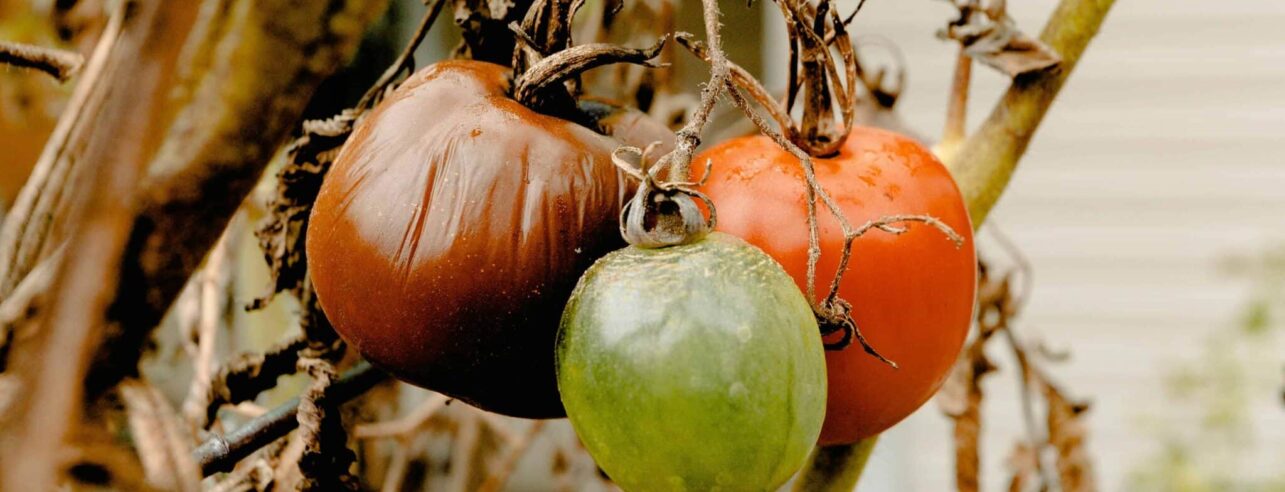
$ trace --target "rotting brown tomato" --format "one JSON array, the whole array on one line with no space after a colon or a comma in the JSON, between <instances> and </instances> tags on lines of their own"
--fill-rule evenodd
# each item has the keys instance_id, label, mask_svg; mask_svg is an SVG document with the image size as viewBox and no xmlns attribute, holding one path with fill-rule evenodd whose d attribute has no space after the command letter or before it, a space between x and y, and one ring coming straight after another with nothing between
<instances>
[{"instance_id":1,"label":"rotting brown tomato","mask_svg":"<svg viewBox=\"0 0 1285 492\"><path fill-rule=\"evenodd\" d=\"M672 130L646 113L605 99L590 97L578 99L578 109L601 133L610 135L626 146L641 148L645 148L653 143L660 143L651 151L655 155L665 155L673 150L675 143L675 136Z\"/></svg>"},{"instance_id":2,"label":"rotting brown tomato","mask_svg":"<svg viewBox=\"0 0 1285 492\"><path fill-rule=\"evenodd\" d=\"M534 112L510 97L508 68L483 62L457 60L438 63L418 71L357 125L323 184L311 216L306 247L311 274L322 307L340 335L371 362L403 380L438 391L490 411L528 418L560 417L564 414L556 389L552 346L563 307L580 274L601 256L624 245L618 233L618 214L633 187L613 166L610 155L619 142L574 122ZM616 109L583 120L607 130L632 117L629 112ZM655 137L651 132L641 137L623 136L624 143L647 145L634 139Z\"/></svg>"}]
</instances>

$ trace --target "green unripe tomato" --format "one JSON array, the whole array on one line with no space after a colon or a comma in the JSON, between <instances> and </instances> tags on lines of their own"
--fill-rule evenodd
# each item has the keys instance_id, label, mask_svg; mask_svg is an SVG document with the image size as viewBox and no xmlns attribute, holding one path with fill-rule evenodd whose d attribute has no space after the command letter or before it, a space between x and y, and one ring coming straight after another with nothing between
<instances>
[{"instance_id":1,"label":"green unripe tomato","mask_svg":"<svg viewBox=\"0 0 1285 492\"><path fill-rule=\"evenodd\" d=\"M571 423L596 462L622 488L629 491L660 490L774 490L800 468L819 435L825 412L826 373L822 343L810 305L783 269L763 252L732 236L714 232L697 243L657 249L626 248L607 255L591 267L580 280L563 314L556 353L559 392Z\"/></svg>"}]
</instances>

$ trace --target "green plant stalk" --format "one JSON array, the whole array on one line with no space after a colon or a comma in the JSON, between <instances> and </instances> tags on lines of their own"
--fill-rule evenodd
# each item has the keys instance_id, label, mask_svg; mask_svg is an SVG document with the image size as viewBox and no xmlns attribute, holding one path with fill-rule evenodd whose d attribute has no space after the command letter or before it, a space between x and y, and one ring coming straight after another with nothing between
<instances>
[{"instance_id":1,"label":"green plant stalk","mask_svg":"<svg viewBox=\"0 0 1285 492\"><path fill-rule=\"evenodd\" d=\"M1115 0L1061 0L1039 38L1062 56L1062 62L1056 69L1020 77L1016 79L979 129L968 137L956 150L950 151L943 158L965 197L974 228L980 227L1006 188L1019 161L1051 104L1102 24ZM877 440L876 436L849 445L817 447L795 485L795 492L850 491L854 490Z\"/></svg>"},{"instance_id":2,"label":"green plant stalk","mask_svg":"<svg viewBox=\"0 0 1285 492\"><path fill-rule=\"evenodd\" d=\"M1062 63L1053 70L1020 76L1016 79L979 129L967 138L957 150L943 157L964 195L975 228L981 225L1002 194L1037 128L1091 40L1097 33L1114 0L1061 0L1039 38L1062 56Z\"/></svg>"},{"instance_id":3,"label":"green plant stalk","mask_svg":"<svg viewBox=\"0 0 1285 492\"><path fill-rule=\"evenodd\" d=\"M816 447L809 458L809 463L805 470L796 480L793 490L797 492L849 492L854 490L863 472L879 436L875 435L851 445L825 446Z\"/></svg>"}]
</instances>

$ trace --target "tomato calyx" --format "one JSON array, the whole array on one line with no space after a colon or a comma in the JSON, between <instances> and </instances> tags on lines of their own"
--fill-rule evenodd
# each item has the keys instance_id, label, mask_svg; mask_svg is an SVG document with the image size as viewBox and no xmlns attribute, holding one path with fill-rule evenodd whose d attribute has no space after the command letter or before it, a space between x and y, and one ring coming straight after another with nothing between
<instances>
[{"instance_id":1,"label":"tomato calyx","mask_svg":"<svg viewBox=\"0 0 1285 492\"><path fill-rule=\"evenodd\" d=\"M621 236L630 244L640 248L659 248L697 242L714 229L717 219L717 213L712 201L704 193L695 190L704 182L669 181L660 179L659 173L664 167L649 164L649 156L659 144L653 144L644 149L626 146L618 147L612 154L613 163L626 174L639 181L639 185L632 199L626 202L621 212L620 223ZM700 199L709 212L708 220L695 201ZM708 167L703 176L710 176Z\"/></svg>"}]
</instances>

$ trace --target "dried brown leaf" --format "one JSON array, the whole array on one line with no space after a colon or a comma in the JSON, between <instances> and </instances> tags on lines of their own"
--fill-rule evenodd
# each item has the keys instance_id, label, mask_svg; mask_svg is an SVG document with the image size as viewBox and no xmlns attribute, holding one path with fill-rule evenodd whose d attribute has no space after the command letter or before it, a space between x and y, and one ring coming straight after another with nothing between
<instances>
[{"instance_id":1,"label":"dried brown leaf","mask_svg":"<svg viewBox=\"0 0 1285 492\"><path fill-rule=\"evenodd\" d=\"M1026 74L1050 69L1057 66L1061 61L1060 55L1045 43L1020 31L1012 18L1001 12L986 13L966 7L961 10L962 20L954 22L938 36L960 42L965 54L1013 78Z\"/></svg>"},{"instance_id":2,"label":"dried brown leaf","mask_svg":"<svg viewBox=\"0 0 1285 492\"><path fill-rule=\"evenodd\" d=\"M307 272L304 246L309 215L325 175L341 147L351 132L357 113L349 109L329 119L304 121L303 135L288 146L286 163L277 174L277 187L268 207L268 216L255 232L268 264L274 287L267 295L252 302L249 309L261 309L279 292L290 291L300 296Z\"/></svg>"},{"instance_id":3,"label":"dried brown leaf","mask_svg":"<svg viewBox=\"0 0 1285 492\"><path fill-rule=\"evenodd\" d=\"M1009 492L1022 492L1030 490L1030 484L1040 479L1039 454L1029 443L1022 441L1018 441L1014 445L1006 464L1012 473L1008 488Z\"/></svg>"},{"instance_id":4,"label":"dried brown leaf","mask_svg":"<svg viewBox=\"0 0 1285 492\"><path fill-rule=\"evenodd\" d=\"M1091 457L1087 448L1087 425L1083 417L1089 408L1088 403L1069 400L1055 385L1045 383L1043 392L1048 405L1047 423L1050 443L1056 451L1058 476L1062 491L1073 492L1093 492L1097 490Z\"/></svg>"}]
</instances>

